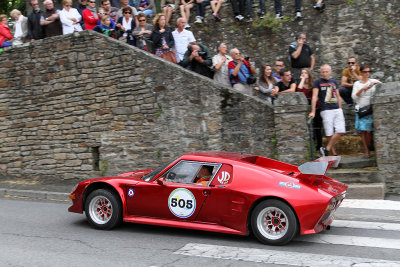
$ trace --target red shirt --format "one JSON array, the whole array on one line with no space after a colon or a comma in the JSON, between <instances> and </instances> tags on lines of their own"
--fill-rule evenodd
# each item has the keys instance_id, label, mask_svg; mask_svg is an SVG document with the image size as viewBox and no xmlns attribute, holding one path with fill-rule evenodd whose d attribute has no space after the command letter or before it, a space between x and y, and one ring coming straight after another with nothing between
<instances>
[{"instance_id":1,"label":"red shirt","mask_svg":"<svg viewBox=\"0 0 400 267\"><path fill-rule=\"evenodd\" d=\"M0 24L0 47L2 46L4 41L13 39L13 37L10 31L9 27L1 23Z\"/></svg>"},{"instance_id":2,"label":"red shirt","mask_svg":"<svg viewBox=\"0 0 400 267\"><path fill-rule=\"evenodd\" d=\"M85 26L85 30L93 30L93 29L97 24L97 20L98 22L99 18L98 19L94 18L94 16L90 10L86 8L82 12L82 18L84 22Z\"/></svg>"}]
</instances>

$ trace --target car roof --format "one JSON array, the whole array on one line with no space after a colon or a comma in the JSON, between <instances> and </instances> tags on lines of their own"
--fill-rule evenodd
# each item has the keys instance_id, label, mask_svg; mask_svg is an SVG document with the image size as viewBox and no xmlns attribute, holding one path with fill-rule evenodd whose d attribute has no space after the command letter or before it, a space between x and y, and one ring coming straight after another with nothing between
<instances>
[{"instance_id":1,"label":"car roof","mask_svg":"<svg viewBox=\"0 0 400 267\"><path fill-rule=\"evenodd\" d=\"M241 161L245 158L251 157L252 155L241 153L235 152L215 151L200 151L196 152L192 152L186 153L182 156L197 156L204 157L210 159L223 159L228 160Z\"/></svg>"}]
</instances>

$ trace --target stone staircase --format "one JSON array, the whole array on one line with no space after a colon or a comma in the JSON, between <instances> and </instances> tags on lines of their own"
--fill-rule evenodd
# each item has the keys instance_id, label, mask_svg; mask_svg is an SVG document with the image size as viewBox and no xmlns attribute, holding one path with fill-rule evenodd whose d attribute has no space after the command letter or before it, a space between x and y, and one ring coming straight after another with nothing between
<instances>
[{"instance_id":1,"label":"stone staircase","mask_svg":"<svg viewBox=\"0 0 400 267\"><path fill-rule=\"evenodd\" d=\"M373 157L366 159L361 156L343 156L337 169L330 168L326 175L332 178L342 182L349 186L346 197L352 199L384 199L385 191L385 184L382 178L379 177L376 167L376 159Z\"/></svg>"}]
</instances>

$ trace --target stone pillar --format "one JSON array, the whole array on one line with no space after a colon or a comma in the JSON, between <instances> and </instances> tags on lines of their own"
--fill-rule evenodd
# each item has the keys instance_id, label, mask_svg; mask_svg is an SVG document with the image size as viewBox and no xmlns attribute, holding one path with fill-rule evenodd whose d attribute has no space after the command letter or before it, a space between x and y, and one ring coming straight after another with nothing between
<instances>
[{"instance_id":1,"label":"stone pillar","mask_svg":"<svg viewBox=\"0 0 400 267\"><path fill-rule=\"evenodd\" d=\"M274 116L276 140L276 152L279 160L288 163L298 165L306 161L310 160L310 153L309 146L310 142L309 137L309 132L307 126L307 116L309 109L308 103L303 93L289 93L280 95L275 103Z\"/></svg>"},{"instance_id":2,"label":"stone pillar","mask_svg":"<svg viewBox=\"0 0 400 267\"><path fill-rule=\"evenodd\" d=\"M400 194L400 173L399 169L400 153L400 82L392 82L378 85L377 89L372 101L374 111L373 115L374 121L374 138L378 169L379 169L379 174L386 183L386 193L393 194Z\"/></svg>"}]
</instances>

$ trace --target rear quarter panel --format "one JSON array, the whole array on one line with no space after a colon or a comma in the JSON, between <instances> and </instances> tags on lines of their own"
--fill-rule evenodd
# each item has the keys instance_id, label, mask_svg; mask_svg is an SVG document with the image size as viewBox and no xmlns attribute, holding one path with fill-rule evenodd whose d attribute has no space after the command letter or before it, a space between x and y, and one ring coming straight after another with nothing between
<instances>
[{"instance_id":1,"label":"rear quarter panel","mask_svg":"<svg viewBox=\"0 0 400 267\"><path fill-rule=\"evenodd\" d=\"M250 202L251 209L263 199L272 198L276 198L281 199L289 204L297 215L300 226L300 233L306 232L314 228L315 225L324 212L328 204L331 197L330 195L298 180L298 179L285 175L271 171L261 167L252 165L248 166L239 165L233 167L234 178L230 190L242 192Z\"/></svg>"}]
</instances>

